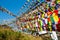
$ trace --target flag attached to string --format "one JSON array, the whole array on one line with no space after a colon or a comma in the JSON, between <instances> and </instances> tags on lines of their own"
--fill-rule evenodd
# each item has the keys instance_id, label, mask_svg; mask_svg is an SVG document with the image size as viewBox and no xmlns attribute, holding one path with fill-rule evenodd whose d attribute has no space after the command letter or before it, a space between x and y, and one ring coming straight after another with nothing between
<instances>
[{"instance_id":1,"label":"flag attached to string","mask_svg":"<svg viewBox=\"0 0 60 40\"><path fill-rule=\"evenodd\" d=\"M40 0L41 3L46 1L44 0Z\"/></svg>"},{"instance_id":2,"label":"flag attached to string","mask_svg":"<svg viewBox=\"0 0 60 40\"><path fill-rule=\"evenodd\" d=\"M55 25L55 22L52 15L51 14L50 19L53 25L54 23Z\"/></svg>"},{"instance_id":3,"label":"flag attached to string","mask_svg":"<svg viewBox=\"0 0 60 40\"><path fill-rule=\"evenodd\" d=\"M31 18L34 19L34 15L31 14Z\"/></svg>"},{"instance_id":4,"label":"flag attached to string","mask_svg":"<svg viewBox=\"0 0 60 40\"><path fill-rule=\"evenodd\" d=\"M45 18L45 24L47 24L47 18Z\"/></svg>"},{"instance_id":5,"label":"flag attached to string","mask_svg":"<svg viewBox=\"0 0 60 40\"><path fill-rule=\"evenodd\" d=\"M46 23L45 22L45 18L43 18L42 22L43 20L43 27ZM47 20L46 19L46 21L47 21Z\"/></svg>"},{"instance_id":6,"label":"flag attached to string","mask_svg":"<svg viewBox=\"0 0 60 40\"><path fill-rule=\"evenodd\" d=\"M51 22L50 20L49 24L49 28L50 30L48 31L52 31Z\"/></svg>"},{"instance_id":7,"label":"flag attached to string","mask_svg":"<svg viewBox=\"0 0 60 40\"><path fill-rule=\"evenodd\" d=\"M53 17L55 22L58 22L59 18L58 19L58 14L57 16L54 12L53 15Z\"/></svg>"},{"instance_id":8,"label":"flag attached to string","mask_svg":"<svg viewBox=\"0 0 60 40\"><path fill-rule=\"evenodd\" d=\"M28 21L29 28L30 30L31 26L30 21L29 23Z\"/></svg>"},{"instance_id":9,"label":"flag attached to string","mask_svg":"<svg viewBox=\"0 0 60 40\"><path fill-rule=\"evenodd\" d=\"M52 30L52 25L51 27L52 24L50 20L49 22L49 27L51 32Z\"/></svg>"},{"instance_id":10,"label":"flag attached to string","mask_svg":"<svg viewBox=\"0 0 60 40\"><path fill-rule=\"evenodd\" d=\"M52 27L51 26L52 24L50 18L46 18L48 19L48 31L52 31Z\"/></svg>"},{"instance_id":11,"label":"flag attached to string","mask_svg":"<svg viewBox=\"0 0 60 40\"><path fill-rule=\"evenodd\" d=\"M40 2L40 0L36 0L39 2Z\"/></svg>"},{"instance_id":12,"label":"flag attached to string","mask_svg":"<svg viewBox=\"0 0 60 40\"><path fill-rule=\"evenodd\" d=\"M40 18L40 14L41 15L39 11L38 13L38 18Z\"/></svg>"},{"instance_id":13,"label":"flag attached to string","mask_svg":"<svg viewBox=\"0 0 60 40\"><path fill-rule=\"evenodd\" d=\"M35 19L33 25L35 27L36 27L35 23Z\"/></svg>"},{"instance_id":14,"label":"flag attached to string","mask_svg":"<svg viewBox=\"0 0 60 40\"><path fill-rule=\"evenodd\" d=\"M29 30L29 26L27 22L26 25Z\"/></svg>"},{"instance_id":15,"label":"flag attached to string","mask_svg":"<svg viewBox=\"0 0 60 40\"><path fill-rule=\"evenodd\" d=\"M46 13L42 12L42 16L41 14L42 18L44 18L44 14Z\"/></svg>"},{"instance_id":16,"label":"flag attached to string","mask_svg":"<svg viewBox=\"0 0 60 40\"><path fill-rule=\"evenodd\" d=\"M60 3L60 0L56 0L57 3Z\"/></svg>"},{"instance_id":17,"label":"flag attached to string","mask_svg":"<svg viewBox=\"0 0 60 40\"><path fill-rule=\"evenodd\" d=\"M51 12L47 12L48 17L51 17L49 16L53 13Z\"/></svg>"},{"instance_id":18,"label":"flag attached to string","mask_svg":"<svg viewBox=\"0 0 60 40\"><path fill-rule=\"evenodd\" d=\"M30 0L26 0L29 2L30 2Z\"/></svg>"},{"instance_id":19,"label":"flag attached to string","mask_svg":"<svg viewBox=\"0 0 60 40\"><path fill-rule=\"evenodd\" d=\"M39 19L38 21L40 25L40 31L43 31L42 24L43 26L42 20Z\"/></svg>"},{"instance_id":20,"label":"flag attached to string","mask_svg":"<svg viewBox=\"0 0 60 40\"><path fill-rule=\"evenodd\" d=\"M29 22L30 29L32 27L31 24L31 22Z\"/></svg>"},{"instance_id":21,"label":"flag attached to string","mask_svg":"<svg viewBox=\"0 0 60 40\"><path fill-rule=\"evenodd\" d=\"M48 21L47 25L47 29L46 27L47 31L50 31L49 25L50 26Z\"/></svg>"},{"instance_id":22,"label":"flag attached to string","mask_svg":"<svg viewBox=\"0 0 60 40\"><path fill-rule=\"evenodd\" d=\"M38 24L37 19L35 23L36 27L38 27Z\"/></svg>"},{"instance_id":23,"label":"flag attached to string","mask_svg":"<svg viewBox=\"0 0 60 40\"><path fill-rule=\"evenodd\" d=\"M46 30L46 25L45 18L42 19L43 25L42 26L43 30ZM46 19L46 21L47 21L47 20Z\"/></svg>"}]
</instances>

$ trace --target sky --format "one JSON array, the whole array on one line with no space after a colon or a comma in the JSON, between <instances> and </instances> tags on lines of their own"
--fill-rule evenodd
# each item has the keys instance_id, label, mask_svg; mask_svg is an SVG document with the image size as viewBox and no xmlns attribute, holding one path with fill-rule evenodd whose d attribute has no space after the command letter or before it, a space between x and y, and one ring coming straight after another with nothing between
<instances>
[{"instance_id":1,"label":"sky","mask_svg":"<svg viewBox=\"0 0 60 40\"><path fill-rule=\"evenodd\" d=\"M5 8L11 12L16 15L19 16L20 14L17 14L21 8L26 3L27 0L0 0L0 6L2 6L3 8ZM15 17L9 15L9 14L7 14L6 12L2 12L2 11L0 11L0 24L5 21L4 20L9 20L10 21L10 19L15 19ZM27 7L19 12L26 11ZM40 0L40 2L44 0ZM31 1L31 0L30 0ZM28 5L29 5L29 4ZM22 14L22 13L21 14Z\"/></svg>"},{"instance_id":2,"label":"sky","mask_svg":"<svg viewBox=\"0 0 60 40\"><path fill-rule=\"evenodd\" d=\"M21 7L25 4L26 0L0 0L0 6L4 7L5 8L10 11L16 15L17 15L17 13ZM15 17L11 16L5 12L0 11L0 20L6 20L14 18Z\"/></svg>"}]
</instances>

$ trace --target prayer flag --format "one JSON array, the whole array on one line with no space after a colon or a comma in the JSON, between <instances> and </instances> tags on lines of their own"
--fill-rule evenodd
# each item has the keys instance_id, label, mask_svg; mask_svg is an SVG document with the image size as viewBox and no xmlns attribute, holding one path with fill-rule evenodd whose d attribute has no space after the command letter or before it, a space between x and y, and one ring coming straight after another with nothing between
<instances>
[{"instance_id":1,"label":"prayer flag","mask_svg":"<svg viewBox=\"0 0 60 40\"><path fill-rule=\"evenodd\" d=\"M52 24L55 24L55 22L52 15L51 14L50 19Z\"/></svg>"},{"instance_id":2,"label":"prayer flag","mask_svg":"<svg viewBox=\"0 0 60 40\"><path fill-rule=\"evenodd\" d=\"M59 2L60 4L60 0L56 0L58 4Z\"/></svg>"},{"instance_id":3,"label":"prayer flag","mask_svg":"<svg viewBox=\"0 0 60 40\"><path fill-rule=\"evenodd\" d=\"M42 20L39 20L40 27L40 31L43 31L42 25L43 26Z\"/></svg>"},{"instance_id":4,"label":"prayer flag","mask_svg":"<svg viewBox=\"0 0 60 40\"><path fill-rule=\"evenodd\" d=\"M53 17L55 22L58 22L59 19L57 15L54 14L56 13L53 13Z\"/></svg>"},{"instance_id":5,"label":"prayer flag","mask_svg":"<svg viewBox=\"0 0 60 40\"><path fill-rule=\"evenodd\" d=\"M26 0L29 2L30 2L30 0Z\"/></svg>"},{"instance_id":6,"label":"prayer flag","mask_svg":"<svg viewBox=\"0 0 60 40\"><path fill-rule=\"evenodd\" d=\"M40 0L36 0L39 2L40 2Z\"/></svg>"}]
</instances>

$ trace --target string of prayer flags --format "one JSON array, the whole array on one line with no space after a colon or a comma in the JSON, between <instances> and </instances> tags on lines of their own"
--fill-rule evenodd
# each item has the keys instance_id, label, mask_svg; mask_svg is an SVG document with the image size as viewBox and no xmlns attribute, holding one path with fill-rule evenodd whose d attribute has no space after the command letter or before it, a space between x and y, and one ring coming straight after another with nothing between
<instances>
[{"instance_id":1,"label":"string of prayer flags","mask_svg":"<svg viewBox=\"0 0 60 40\"><path fill-rule=\"evenodd\" d=\"M26 0L29 2L30 2L30 0Z\"/></svg>"},{"instance_id":2,"label":"string of prayer flags","mask_svg":"<svg viewBox=\"0 0 60 40\"><path fill-rule=\"evenodd\" d=\"M39 2L40 2L40 0L36 0Z\"/></svg>"},{"instance_id":3,"label":"string of prayer flags","mask_svg":"<svg viewBox=\"0 0 60 40\"><path fill-rule=\"evenodd\" d=\"M47 0L45 1L45 0L36 0L36 3L38 1L38 3L40 3L41 2L41 4L39 4L40 5L37 12L36 11L34 13L31 13L31 15L27 19L30 19L26 21L25 22L29 21L30 23L26 23L27 29L31 28L31 29L35 29L36 31L37 29L41 31L44 31L44 26L45 26L45 29L49 29L47 31L53 31L55 28L54 28L54 25L55 25L57 24L60 23L60 17L58 16L60 12L59 12L60 10L58 10L59 9L58 6L60 6L59 2L60 2L60 0L57 0L57 4L54 2L54 0L52 0L53 2L50 1L50 0ZM27 0L28 2L30 2L30 0ZM35 4L33 4L34 6ZM58 3L59 5L57 5ZM57 8L55 8L57 6ZM32 21L34 21L33 23ZM36 4L37 4L37 3ZM34 10L33 11L34 11ZM31 11L32 12L32 11ZM29 24L29 25L28 25Z\"/></svg>"}]
</instances>

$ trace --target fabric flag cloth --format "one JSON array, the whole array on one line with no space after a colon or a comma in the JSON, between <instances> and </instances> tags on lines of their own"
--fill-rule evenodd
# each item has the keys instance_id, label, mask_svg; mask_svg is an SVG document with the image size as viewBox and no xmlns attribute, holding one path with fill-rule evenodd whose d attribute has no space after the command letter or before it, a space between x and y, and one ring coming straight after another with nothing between
<instances>
[{"instance_id":1,"label":"fabric flag cloth","mask_svg":"<svg viewBox=\"0 0 60 40\"><path fill-rule=\"evenodd\" d=\"M40 29L40 31L43 31L42 26L43 24L41 19L39 19Z\"/></svg>"},{"instance_id":2,"label":"fabric flag cloth","mask_svg":"<svg viewBox=\"0 0 60 40\"><path fill-rule=\"evenodd\" d=\"M51 14L50 19L52 23L52 29L54 32L55 28L55 24L57 24L59 19L58 16L58 11L56 10L54 10L52 16Z\"/></svg>"},{"instance_id":3,"label":"fabric flag cloth","mask_svg":"<svg viewBox=\"0 0 60 40\"><path fill-rule=\"evenodd\" d=\"M46 30L45 24L46 26L45 19L45 18L42 19L43 24L42 28L44 29L42 30ZM47 20L46 19L46 21L47 21Z\"/></svg>"},{"instance_id":4,"label":"fabric flag cloth","mask_svg":"<svg viewBox=\"0 0 60 40\"><path fill-rule=\"evenodd\" d=\"M50 18L46 18L48 19L48 31L52 31L51 24L52 26Z\"/></svg>"},{"instance_id":5,"label":"fabric flag cloth","mask_svg":"<svg viewBox=\"0 0 60 40\"><path fill-rule=\"evenodd\" d=\"M41 15L39 11L38 13L38 18L40 18L40 14Z\"/></svg>"},{"instance_id":6,"label":"fabric flag cloth","mask_svg":"<svg viewBox=\"0 0 60 40\"><path fill-rule=\"evenodd\" d=\"M29 30L29 27L28 22L26 25Z\"/></svg>"},{"instance_id":7,"label":"fabric flag cloth","mask_svg":"<svg viewBox=\"0 0 60 40\"><path fill-rule=\"evenodd\" d=\"M39 14L38 17L39 18L41 18Z\"/></svg>"},{"instance_id":8,"label":"fabric flag cloth","mask_svg":"<svg viewBox=\"0 0 60 40\"><path fill-rule=\"evenodd\" d=\"M32 28L32 26L31 22L29 22L30 28Z\"/></svg>"},{"instance_id":9,"label":"fabric flag cloth","mask_svg":"<svg viewBox=\"0 0 60 40\"><path fill-rule=\"evenodd\" d=\"M26 0L29 2L30 2L30 0Z\"/></svg>"},{"instance_id":10,"label":"fabric flag cloth","mask_svg":"<svg viewBox=\"0 0 60 40\"><path fill-rule=\"evenodd\" d=\"M56 24L52 25L52 31L55 31L56 29L56 25L54 25Z\"/></svg>"},{"instance_id":11,"label":"fabric flag cloth","mask_svg":"<svg viewBox=\"0 0 60 40\"><path fill-rule=\"evenodd\" d=\"M54 10L53 13L55 13L55 15L58 15L58 10Z\"/></svg>"},{"instance_id":12,"label":"fabric flag cloth","mask_svg":"<svg viewBox=\"0 0 60 40\"><path fill-rule=\"evenodd\" d=\"M53 14L53 18L56 24L59 20L58 15L57 16L54 12Z\"/></svg>"},{"instance_id":13,"label":"fabric flag cloth","mask_svg":"<svg viewBox=\"0 0 60 40\"><path fill-rule=\"evenodd\" d=\"M29 30L30 29L30 25L28 21Z\"/></svg>"},{"instance_id":14,"label":"fabric flag cloth","mask_svg":"<svg viewBox=\"0 0 60 40\"><path fill-rule=\"evenodd\" d=\"M34 17L31 13L31 18L34 19Z\"/></svg>"},{"instance_id":15,"label":"fabric flag cloth","mask_svg":"<svg viewBox=\"0 0 60 40\"><path fill-rule=\"evenodd\" d=\"M56 23L56 25L57 31L60 32L60 17L57 25Z\"/></svg>"},{"instance_id":16,"label":"fabric flag cloth","mask_svg":"<svg viewBox=\"0 0 60 40\"><path fill-rule=\"evenodd\" d=\"M52 40L58 40L58 38L56 32L57 31L52 31L51 34L52 32L51 36Z\"/></svg>"},{"instance_id":17,"label":"fabric flag cloth","mask_svg":"<svg viewBox=\"0 0 60 40\"><path fill-rule=\"evenodd\" d=\"M48 11L47 14L49 18L51 14L52 16L52 12Z\"/></svg>"},{"instance_id":18,"label":"fabric flag cloth","mask_svg":"<svg viewBox=\"0 0 60 40\"><path fill-rule=\"evenodd\" d=\"M46 1L44 0L40 0L41 3Z\"/></svg>"},{"instance_id":19,"label":"fabric flag cloth","mask_svg":"<svg viewBox=\"0 0 60 40\"><path fill-rule=\"evenodd\" d=\"M43 18L43 19L42 22L43 20L43 25L45 25L45 18Z\"/></svg>"},{"instance_id":20,"label":"fabric flag cloth","mask_svg":"<svg viewBox=\"0 0 60 40\"><path fill-rule=\"evenodd\" d=\"M57 3L60 3L60 0L56 0Z\"/></svg>"},{"instance_id":21,"label":"fabric flag cloth","mask_svg":"<svg viewBox=\"0 0 60 40\"><path fill-rule=\"evenodd\" d=\"M33 21L31 21L31 25L33 29L34 28L33 23Z\"/></svg>"},{"instance_id":22,"label":"fabric flag cloth","mask_svg":"<svg viewBox=\"0 0 60 40\"><path fill-rule=\"evenodd\" d=\"M33 27L36 27L35 22L34 20Z\"/></svg>"},{"instance_id":23,"label":"fabric flag cloth","mask_svg":"<svg viewBox=\"0 0 60 40\"><path fill-rule=\"evenodd\" d=\"M40 0L36 0L39 2L40 2Z\"/></svg>"},{"instance_id":24,"label":"fabric flag cloth","mask_svg":"<svg viewBox=\"0 0 60 40\"><path fill-rule=\"evenodd\" d=\"M45 24L47 24L47 18L45 18Z\"/></svg>"},{"instance_id":25,"label":"fabric flag cloth","mask_svg":"<svg viewBox=\"0 0 60 40\"><path fill-rule=\"evenodd\" d=\"M35 22L37 29L38 27L38 22L37 21Z\"/></svg>"},{"instance_id":26,"label":"fabric flag cloth","mask_svg":"<svg viewBox=\"0 0 60 40\"><path fill-rule=\"evenodd\" d=\"M50 19L52 23L52 25L56 23L55 22L52 15L51 14Z\"/></svg>"},{"instance_id":27,"label":"fabric flag cloth","mask_svg":"<svg viewBox=\"0 0 60 40\"><path fill-rule=\"evenodd\" d=\"M60 17L58 23L59 25L60 23Z\"/></svg>"},{"instance_id":28,"label":"fabric flag cloth","mask_svg":"<svg viewBox=\"0 0 60 40\"><path fill-rule=\"evenodd\" d=\"M50 9L51 11L55 10L55 7L50 7Z\"/></svg>"},{"instance_id":29,"label":"fabric flag cloth","mask_svg":"<svg viewBox=\"0 0 60 40\"><path fill-rule=\"evenodd\" d=\"M44 12L42 15L42 18L44 18Z\"/></svg>"}]
</instances>

